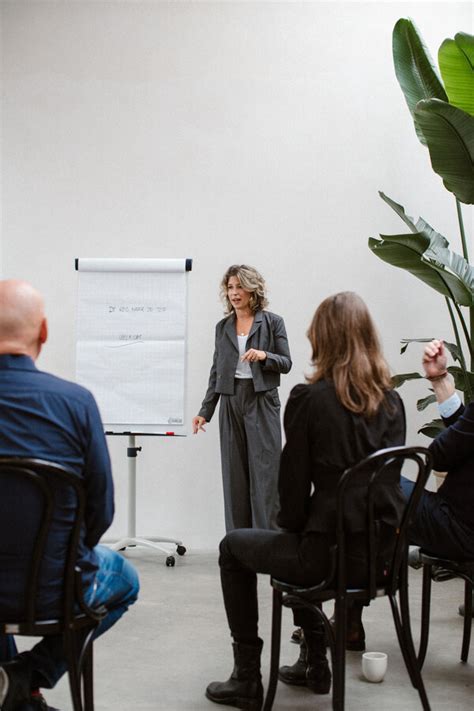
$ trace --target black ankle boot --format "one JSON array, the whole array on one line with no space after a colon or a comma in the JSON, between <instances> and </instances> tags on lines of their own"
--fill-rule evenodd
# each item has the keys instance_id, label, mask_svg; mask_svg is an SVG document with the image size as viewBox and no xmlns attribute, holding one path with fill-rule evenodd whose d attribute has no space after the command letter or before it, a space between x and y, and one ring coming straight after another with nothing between
<instances>
[{"instance_id":1,"label":"black ankle boot","mask_svg":"<svg viewBox=\"0 0 474 711\"><path fill-rule=\"evenodd\" d=\"M355 602L347 606L346 646L346 650L351 651L365 651L366 646L365 639L365 631L362 622L362 613L363 607L359 602ZM335 612L330 619L330 624L335 628Z\"/></svg>"},{"instance_id":2,"label":"black ankle boot","mask_svg":"<svg viewBox=\"0 0 474 711\"><path fill-rule=\"evenodd\" d=\"M307 651L306 686L317 694L325 694L329 693L331 685L331 674L326 655L325 634L324 629L321 625L321 628L310 630L304 628L304 637L306 641Z\"/></svg>"},{"instance_id":3,"label":"black ankle boot","mask_svg":"<svg viewBox=\"0 0 474 711\"><path fill-rule=\"evenodd\" d=\"M302 637L300 647L300 652L298 660L292 665L286 665L279 668L278 678L286 684L293 685L302 686L306 685L307 653L307 646L303 636Z\"/></svg>"},{"instance_id":4,"label":"black ankle boot","mask_svg":"<svg viewBox=\"0 0 474 711\"><path fill-rule=\"evenodd\" d=\"M260 660L263 643L259 638L257 646L239 643L233 643L234 659L234 669L229 679L225 682L211 682L206 689L206 697L214 702L250 711L260 711L263 701L263 689L260 670Z\"/></svg>"}]
</instances>

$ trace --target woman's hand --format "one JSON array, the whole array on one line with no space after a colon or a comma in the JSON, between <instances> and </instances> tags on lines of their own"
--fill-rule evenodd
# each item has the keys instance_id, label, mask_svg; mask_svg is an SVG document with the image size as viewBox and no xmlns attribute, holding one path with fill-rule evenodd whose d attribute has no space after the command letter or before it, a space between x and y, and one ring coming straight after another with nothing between
<instances>
[{"instance_id":1,"label":"woman's hand","mask_svg":"<svg viewBox=\"0 0 474 711\"><path fill-rule=\"evenodd\" d=\"M197 416L192 419L193 434L197 434L199 430L206 431L204 426L206 422L205 418L201 416Z\"/></svg>"},{"instance_id":2,"label":"woman's hand","mask_svg":"<svg viewBox=\"0 0 474 711\"><path fill-rule=\"evenodd\" d=\"M252 348L247 350L241 358L241 361L246 361L251 362L262 361L266 360L267 355L265 351L257 350Z\"/></svg>"}]
</instances>

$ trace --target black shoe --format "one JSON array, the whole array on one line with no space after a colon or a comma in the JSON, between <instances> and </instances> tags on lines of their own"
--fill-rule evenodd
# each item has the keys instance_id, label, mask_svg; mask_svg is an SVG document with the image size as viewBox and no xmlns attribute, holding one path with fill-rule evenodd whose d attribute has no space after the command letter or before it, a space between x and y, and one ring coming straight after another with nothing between
<instances>
[{"instance_id":1,"label":"black shoe","mask_svg":"<svg viewBox=\"0 0 474 711\"><path fill-rule=\"evenodd\" d=\"M6 662L0 665L0 707L1 711L17 711L22 703L28 703L30 700L30 679L31 675L23 660L17 660Z\"/></svg>"},{"instance_id":2,"label":"black shoe","mask_svg":"<svg viewBox=\"0 0 474 711\"><path fill-rule=\"evenodd\" d=\"M307 654L307 646L303 637L300 647L300 652L298 660L292 665L284 665L279 668L278 677L280 680L289 685L306 686Z\"/></svg>"},{"instance_id":3,"label":"black shoe","mask_svg":"<svg viewBox=\"0 0 474 711\"><path fill-rule=\"evenodd\" d=\"M331 672L327 660L324 662L319 662L316 664L308 666L306 672L306 685L313 693L321 695L328 694L331 687Z\"/></svg>"},{"instance_id":4,"label":"black shoe","mask_svg":"<svg viewBox=\"0 0 474 711\"><path fill-rule=\"evenodd\" d=\"M420 559L420 546L410 546L408 554L408 564L411 568L416 569L420 569L423 565Z\"/></svg>"},{"instance_id":5,"label":"black shoe","mask_svg":"<svg viewBox=\"0 0 474 711\"><path fill-rule=\"evenodd\" d=\"M365 639L365 631L362 622L360 618L360 614L357 610L353 612L351 606L347 610L346 651L365 651L366 646ZM329 621L334 629L335 624L335 618L333 614Z\"/></svg>"},{"instance_id":6,"label":"black shoe","mask_svg":"<svg viewBox=\"0 0 474 711\"><path fill-rule=\"evenodd\" d=\"M434 564L431 568L431 577L433 581L438 582L442 582L450 580L459 577L455 571L450 570Z\"/></svg>"},{"instance_id":7,"label":"black shoe","mask_svg":"<svg viewBox=\"0 0 474 711\"><path fill-rule=\"evenodd\" d=\"M304 637L307 648L307 654L306 661L307 665L306 672L306 687L317 694L325 694L329 693L331 685L331 674L326 655L325 635L324 628L322 627L315 629L310 629L304 628Z\"/></svg>"},{"instance_id":8,"label":"black shoe","mask_svg":"<svg viewBox=\"0 0 474 711\"><path fill-rule=\"evenodd\" d=\"M33 711L61 711L55 708L48 705L43 695L39 691L35 691L31 693L29 705L25 711L29 711L30 708Z\"/></svg>"},{"instance_id":9,"label":"black shoe","mask_svg":"<svg viewBox=\"0 0 474 711\"><path fill-rule=\"evenodd\" d=\"M229 679L224 682L213 682L208 685L205 694L207 698L216 703L231 706L249 711L260 711L263 703L263 689L260 670L260 659L263 643L259 638L257 646L239 643L233 643L234 658L235 662L233 671Z\"/></svg>"},{"instance_id":10,"label":"black shoe","mask_svg":"<svg viewBox=\"0 0 474 711\"><path fill-rule=\"evenodd\" d=\"M280 667L278 674L278 678L288 685L305 686L317 694L325 694L329 693L331 682L331 674L327 660L324 651L324 656L320 656L311 663L308 659L308 648L303 636L303 638L300 648L300 654L298 659L293 665Z\"/></svg>"},{"instance_id":11,"label":"black shoe","mask_svg":"<svg viewBox=\"0 0 474 711\"><path fill-rule=\"evenodd\" d=\"M296 628L293 632L291 636L290 641L296 644L301 644L303 633L301 628Z\"/></svg>"}]
</instances>

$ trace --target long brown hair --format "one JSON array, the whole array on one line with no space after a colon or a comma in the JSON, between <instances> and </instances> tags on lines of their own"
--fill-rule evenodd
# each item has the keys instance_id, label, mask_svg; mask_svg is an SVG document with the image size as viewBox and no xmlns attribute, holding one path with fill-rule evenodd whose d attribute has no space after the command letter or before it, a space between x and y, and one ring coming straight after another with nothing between
<instances>
[{"instance_id":1,"label":"long brown hair","mask_svg":"<svg viewBox=\"0 0 474 711\"><path fill-rule=\"evenodd\" d=\"M338 399L349 410L369 418L375 414L385 398L386 391L392 388L388 365L383 356L375 326L365 303L358 295L352 292L341 292L325 299L317 308L307 333L312 347L312 363L315 369L314 373L306 379L311 383L324 379L330 380L334 385Z\"/></svg>"}]
</instances>

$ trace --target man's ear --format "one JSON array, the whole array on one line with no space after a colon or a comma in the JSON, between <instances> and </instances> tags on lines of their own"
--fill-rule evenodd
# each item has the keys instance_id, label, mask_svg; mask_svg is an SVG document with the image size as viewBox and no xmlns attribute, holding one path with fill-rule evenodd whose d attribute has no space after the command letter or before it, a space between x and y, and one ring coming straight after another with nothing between
<instances>
[{"instance_id":1,"label":"man's ear","mask_svg":"<svg viewBox=\"0 0 474 711\"><path fill-rule=\"evenodd\" d=\"M47 320L48 319L44 318L41 323L39 337L41 345L42 344L43 344L47 341L48 335L48 327Z\"/></svg>"}]
</instances>

